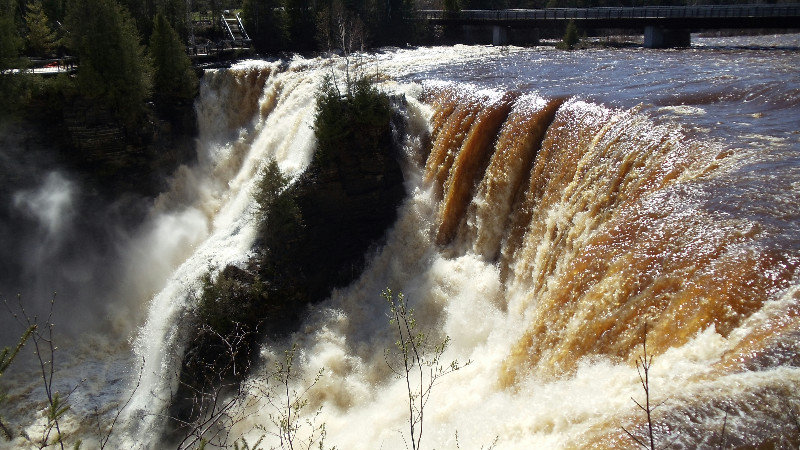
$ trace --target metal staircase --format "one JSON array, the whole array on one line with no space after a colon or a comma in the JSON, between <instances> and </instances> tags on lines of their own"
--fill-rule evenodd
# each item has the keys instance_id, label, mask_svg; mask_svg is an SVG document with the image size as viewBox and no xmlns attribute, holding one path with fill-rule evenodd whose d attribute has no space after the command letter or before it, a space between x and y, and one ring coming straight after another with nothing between
<instances>
[{"instance_id":1,"label":"metal staircase","mask_svg":"<svg viewBox=\"0 0 800 450\"><path fill-rule=\"evenodd\" d=\"M238 13L233 13L229 11L224 11L221 16L221 22L223 30L226 30L234 47L249 47L251 41L243 25Z\"/></svg>"}]
</instances>

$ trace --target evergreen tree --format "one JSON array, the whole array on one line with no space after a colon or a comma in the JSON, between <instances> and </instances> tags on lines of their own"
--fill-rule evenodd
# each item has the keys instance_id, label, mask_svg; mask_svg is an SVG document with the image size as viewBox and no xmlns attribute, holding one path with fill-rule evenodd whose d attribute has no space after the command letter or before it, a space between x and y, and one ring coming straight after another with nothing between
<instances>
[{"instance_id":1,"label":"evergreen tree","mask_svg":"<svg viewBox=\"0 0 800 450\"><path fill-rule=\"evenodd\" d=\"M168 23L177 34L185 41L188 34L187 19L187 6L185 0L160 0L157 5L157 10L150 14L151 21L154 13L159 13L164 15Z\"/></svg>"},{"instance_id":2,"label":"evergreen tree","mask_svg":"<svg viewBox=\"0 0 800 450\"><path fill-rule=\"evenodd\" d=\"M153 19L156 9L156 5L154 0L118 0L121 6L127 9L134 21L141 38L145 40L149 37L152 32Z\"/></svg>"},{"instance_id":3,"label":"evergreen tree","mask_svg":"<svg viewBox=\"0 0 800 450\"><path fill-rule=\"evenodd\" d=\"M154 20L149 50L154 70L153 82L155 98L162 106L171 102L184 102L192 100L196 94L198 81L195 73L191 66L191 62L185 51L183 43L164 15L159 12Z\"/></svg>"},{"instance_id":4,"label":"evergreen tree","mask_svg":"<svg viewBox=\"0 0 800 450\"><path fill-rule=\"evenodd\" d=\"M562 39L561 47L571 51L579 41L578 32L577 27L574 20L570 20L567 25L565 33Z\"/></svg>"},{"instance_id":5,"label":"evergreen tree","mask_svg":"<svg viewBox=\"0 0 800 450\"><path fill-rule=\"evenodd\" d=\"M19 34L15 19L13 5L16 1L0 0L0 94L0 117L14 112L18 100L22 91L22 85L20 77L5 72L19 68L23 68L23 61L18 57L24 43Z\"/></svg>"},{"instance_id":6,"label":"evergreen tree","mask_svg":"<svg viewBox=\"0 0 800 450\"><path fill-rule=\"evenodd\" d=\"M173 29L186 41L188 34L187 11L187 4L185 0L116 0L127 10L134 20L140 36L144 42L148 42L153 31L154 19L157 13L163 14Z\"/></svg>"},{"instance_id":7,"label":"evergreen tree","mask_svg":"<svg viewBox=\"0 0 800 450\"><path fill-rule=\"evenodd\" d=\"M287 31L290 49L294 50L305 51L315 49L315 36L316 22L315 20L316 12L312 7L310 0L285 0L285 7L287 23Z\"/></svg>"},{"instance_id":8,"label":"evergreen tree","mask_svg":"<svg viewBox=\"0 0 800 450\"><path fill-rule=\"evenodd\" d=\"M27 41L27 49L29 54L33 56L49 56L56 47L57 39L56 35L50 27L48 18L44 10L40 1L35 1L27 5L28 12L26 13L25 18L28 30Z\"/></svg>"},{"instance_id":9,"label":"evergreen tree","mask_svg":"<svg viewBox=\"0 0 800 450\"><path fill-rule=\"evenodd\" d=\"M242 7L242 18L245 28L253 42L254 47L259 51L264 52L275 52L280 50L285 40L285 22L282 13L282 8L278 8L278 2L275 0L244 0Z\"/></svg>"},{"instance_id":10,"label":"evergreen tree","mask_svg":"<svg viewBox=\"0 0 800 450\"><path fill-rule=\"evenodd\" d=\"M151 66L143 47L140 43L139 36L133 20L127 11L113 0L73 0L67 18L67 28L69 32L69 46L79 58L78 81L80 92L87 98L94 99L114 111L119 119L123 120L127 125L133 125L144 110L145 102L151 91Z\"/></svg>"},{"instance_id":11,"label":"evergreen tree","mask_svg":"<svg viewBox=\"0 0 800 450\"><path fill-rule=\"evenodd\" d=\"M22 47L23 42L19 35L18 29L14 17L14 11L13 2L8 0L0 0L0 74L11 68L15 68L19 61L19 53Z\"/></svg>"},{"instance_id":12,"label":"evergreen tree","mask_svg":"<svg viewBox=\"0 0 800 450\"><path fill-rule=\"evenodd\" d=\"M65 0L41 0L41 4L44 11L46 15L49 19L51 24L56 22L61 23L63 22L65 17L66 11L66 4Z\"/></svg>"}]
</instances>

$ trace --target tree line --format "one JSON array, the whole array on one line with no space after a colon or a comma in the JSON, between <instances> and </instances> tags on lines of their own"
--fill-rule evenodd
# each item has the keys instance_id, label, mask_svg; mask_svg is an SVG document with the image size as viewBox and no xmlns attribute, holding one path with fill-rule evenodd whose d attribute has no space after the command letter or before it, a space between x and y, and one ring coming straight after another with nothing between
<instances>
[{"instance_id":1,"label":"tree line","mask_svg":"<svg viewBox=\"0 0 800 450\"><path fill-rule=\"evenodd\" d=\"M157 107L168 108L177 103L191 101L196 94L197 78L191 66L180 31L185 28L183 1L157 0L153 2L130 1L130 5L139 9L129 8L125 1L105 0L0 0L0 85L6 94L4 100L6 113L25 104L44 90L52 97L79 97L99 107L112 111L116 119L127 126L136 125L146 111L148 101L153 100ZM47 81L17 73L26 69L31 58L55 58L67 55L76 56L79 62L76 76Z\"/></svg>"},{"instance_id":2,"label":"tree line","mask_svg":"<svg viewBox=\"0 0 800 450\"><path fill-rule=\"evenodd\" d=\"M256 50L263 52L292 51L306 51L340 49L344 51L376 46L399 45L416 42L419 35L412 18L415 7L414 0L242 0L242 18Z\"/></svg>"},{"instance_id":3,"label":"tree line","mask_svg":"<svg viewBox=\"0 0 800 450\"><path fill-rule=\"evenodd\" d=\"M423 22L412 20L415 10L432 8L445 10L521 8L666 5L747 3L753 0L197 0L191 3L178 0L0 0L0 72L4 73L26 67L22 56L37 57L76 56L80 62L76 80L62 82L56 90L73 91L116 112L119 119L127 123L135 123L142 115L146 101L151 99L163 106L189 100L195 95L197 80L186 53L188 43L193 42L199 17L210 17L212 31L206 35L220 43L223 38L220 21L222 11L231 10L239 12L256 51L265 54L339 49L344 52L373 47L428 43L433 30ZM1 102L6 106L12 100L31 95L31 89L21 85L20 77L2 76L0 86L6 94ZM792 0L766 0L770 2L787 2Z\"/></svg>"}]
</instances>

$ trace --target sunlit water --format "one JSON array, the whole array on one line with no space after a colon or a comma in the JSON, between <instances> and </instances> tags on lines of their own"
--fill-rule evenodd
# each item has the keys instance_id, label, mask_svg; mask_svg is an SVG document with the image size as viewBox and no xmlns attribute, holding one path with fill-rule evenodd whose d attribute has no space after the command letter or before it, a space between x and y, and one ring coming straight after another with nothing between
<instances>
[{"instance_id":1,"label":"sunlit water","mask_svg":"<svg viewBox=\"0 0 800 450\"><path fill-rule=\"evenodd\" d=\"M605 448L632 445L620 427L642 434L643 416L631 399L643 396L633 361L640 350L642 323L650 323L653 395L662 404L656 423L659 442L678 447L716 446L714 433L726 422L729 443L796 442L789 411L797 406L797 279L800 256L800 136L796 128L800 120L800 35L753 38L753 48L744 48L751 38L694 38L692 50L615 49L562 52L544 48L484 47L420 48L365 55L354 64L388 76L381 88L407 97L406 186L409 194L397 221L361 278L314 309L292 341L299 343L297 390L308 386L320 369L323 377L309 392L305 418L327 426L326 445L349 449L402 448L408 445L405 383L392 377L383 355L393 344L382 290L403 291L417 312L419 325L433 339L452 338L443 360L473 361L468 367L440 380L425 411L425 448L487 447L496 440L496 448ZM177 171L172 190L158 199L150 220L130 245L122 285L135 292L146 317L130 335L91 338L95 348L70 349L59 375L59 391L80 381L65 430L90 437L96 427L88 418L97 407L106 424L131 394L112 442L127 447L158 448L163 409L174 383L187 330L180 327L191 310L202 273L246 260L253 238L252 179L272 156L292 175L304 170L314 149L312 125L315 87L326 73L343 70L343 61L296 59L288 65L249 63L207 74L197 106L200 131L197 166ZM261 396L265 374L289 343L265 343L262 366L247 383L230 440L243 435L250 442L276 431L269 416L276 412ZM58 208L60 196L41 200L36 191L20 194L20 206L43 200L52 207L41 214L42 223L55 223L45 212ZM41 398L40 388L19 387L15 398ZM30 412L20 407L12 414L30 421Z\"/></svg>"}]
</instances>

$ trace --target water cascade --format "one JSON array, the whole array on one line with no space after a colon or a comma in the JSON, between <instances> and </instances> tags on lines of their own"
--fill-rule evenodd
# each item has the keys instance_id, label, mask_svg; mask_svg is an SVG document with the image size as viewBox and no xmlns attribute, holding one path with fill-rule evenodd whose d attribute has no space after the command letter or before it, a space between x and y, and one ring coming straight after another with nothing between
<instances>
[{"instance_id":1,"label":"water cascade","mask_svg":"<svg viewBox=\"0 0 800 450\"><path fill-rule=\"evenodd\" d=\"M430 148L414 133L407 137L408 154L425 159L424 165L409 169L410 194L387 241L356 284L338 291L313 314L297 336L308 380L321 368L324 379L309 390L310 401L323 412L314 419L325 423L329 442L349 448L403 448L404 384L390 376L382 352L391 346L380 291L387 286L407 293L427 331L454 339L445 356L474 363L443 382L427 416L430 445L445 447L465 442L488 445L497 437L498 448L613 448L632 444L622 427L644 436L646 423L632 399L643 396L634 363L641 354L645 327L648 353L656 358L651 372L652 394L660 405L656 421L656 439L678 447L712 445L723 437L729 445L796 442L792 428L793 387L800 379L796 368L798 233L788 217L797 217L798 204L782 192L753 209L739 188L781 190L791 177L741 180L754 155L690 138L674 123L657 124L644 114L571 99L480 89L457 83L430 83L407 91L409 123L429 122ZM269 409L254 391L237 431L256 439L256 424L268 423ZM263 349L266 361L280 358L272 343Z\"/></svg>"},{"instance_id":2,"label":"water cascade","mask_svg":"<svg viewBox=\"0 0 800 450\"><path fill-rule=\"evenodd\" d=\"M407 384L388 369L385 352L395 341L381 294L387 288L404 293L424 334L432 341L451 338L441 360L471 363L439 381L425 410L424 448L559 448L618 448L634 446L624 429L644 438L648 424L633 399L644 398L636 367L644 338L653 361L649 377L658 448L776 445L781 448L800 444L796 423L800 377L800 282L800 209L796 150L769 153L704 139L701 132L634 108L611 107L585 98L524 89L488 88L463 81L403 80L413 61L434 66L440 50L420 50L378 61L390 76L378 86L393 96L406 98L395 107L406 123L398 140L403 145L406 197L382 245L372 250L361 276L309 310L301 327L286 339L265 339L256 363L232 409L229 439L272 440L278 432L275 400L264 395L272 367L293 346L295 377L287 387L308 401L299 418L297 440L307 439L325 425L325 445L348 449L407 449ZM311 161L315 145L313 129L316 90L325 74L341 75L342 59L295 60L287 63L247 63L206 73L197 107L200 134L197 165L179 169L169 191L158 199L148 224L133 246L147 249L132 253L126 285L150 301L134 342L133 367L143 363L141 379L130 369L134 394L121 419L120 448L160 448L165 409L174 390L202 275L248 261L256 237L254 181L273 157L284 172L297 177ZM467 48L461 58L492 59L502 51ZM372 73L368 60L347 68Z\"/></svg>"},{"instance_id":3,"label":"water cascade","mask_svg":"<svg viewBox=\"0 0 800 450\"><path fill-rule=\"evenodd\" d=\"M206 74L197 107L200 132L197 167L181 167L173 180L173 188L157 200L155 222L169 221L169 226L156 226L145 238L151 241L160 237L171 240L180 232L189 236L171 250L179 264L150 302L147 318L135 343L135 353L143 363L142 374L130 405L125 409L131 428L123 445L149 447L164 425L162 413L177 385L177 377L184 345L190 331L185 325L198 297L201 277L208 271L220 270L228 264L241 263L246 260L255 239L256 222L252 198L255 180L271 159L275 159L284 173L295 175L309 163L314 147L312 124L315 88L318 78L296 75L277 64L256 63ZM175 215L194 219L174 220Z\"/></svg>"},{"instance_id":4,"label":"water cascade","mask_svg":"<svg viewBox=\"0 0 800 450\"><path fill-rule=\"evenodd\" d=\"M308 393L318 421L326 425L328 443L349 448L401 448L404 416L402 383L390 376L382 352L391 345L380 292L387 287L406 293L425 327L435 336L449 335L454 343L444 356L474 363L442 382L441 392L431 401L427 438L432 446L453 446L454 439L488 445L497 436L499 448L546 447L614 447L630 443L622 427L642 435L646 423L630 398L641 396L633 361L641 354L646 323L648 352L655 356L651 382L660 407L656 438L680 446L710 445L726 419L727 442L743 444L791 438L791 411L776 405L795 401L790 389L800 376L794 368L795 350L798 250L796 229L775 212L797 215L797 204L765 199L760 209L753 209L734 187L752 155L686 137L677 124L659 124L637 111L611 108L573 98L546 99L538 94L481 89L457 82L385 87L407 96L407 159L426 161L407 169L409 195L384 247L376 253L360 279L315 309L293 341L299 343L299 364L309 380L321 368L324 376ZM297 144L288 144L293 135L273 136L267 123L277 116L281 128L309 121L309 106L289 122L281 109L293 93L287 79L294 73L263 76L264 68L214 73L206 90L221 76L234 90L205 95L217 102L223 96L259 98L257 105L245 102L255 121L228 148L233 166L214 168L231 187L222 197L245 196L229 203L246 209L247 183L267 155L278 155L285 167ZM218 203L219 242L240 242L226 259L216 249L197 253L188 260L201 262L192 271L197 277L210 258L225 264L247 252L246 219L220 220L228 206ZM270 423L268 406L255 388L245 402L234 433L256 439ZM283 343L270 343L263 348L264 368L280 356ZM243 112L224 127L227 131L251 123ZM180 268L175 277L185 287L187 277ZM374 424L369 432L356 425L366 421ZM256 370L252 380L270 381Z\"/></svg>"}]
</instances>

